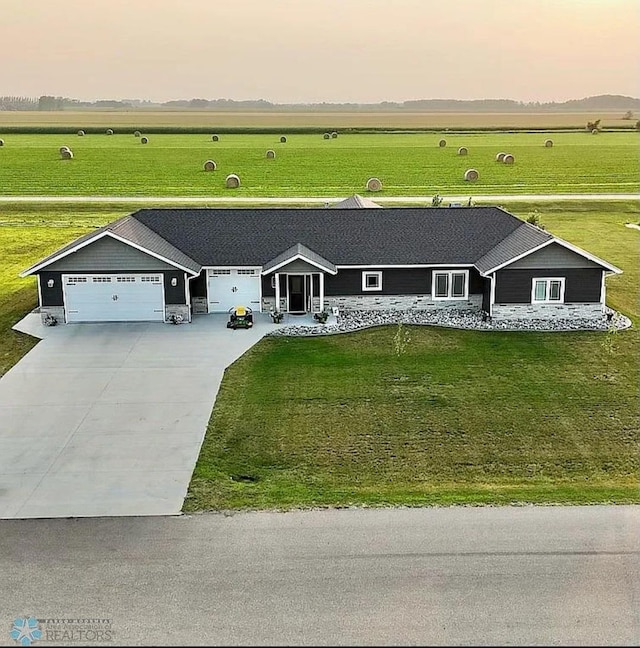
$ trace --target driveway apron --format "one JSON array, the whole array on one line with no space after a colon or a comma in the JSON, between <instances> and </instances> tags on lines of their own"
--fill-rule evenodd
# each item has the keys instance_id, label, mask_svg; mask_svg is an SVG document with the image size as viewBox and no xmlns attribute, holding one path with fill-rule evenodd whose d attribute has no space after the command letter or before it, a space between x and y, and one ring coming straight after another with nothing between
<instances>
[{"instance_id":1,"label":"driveway apron","mask_svg":"<svg viewBox=\"0 0 640 648\"><path fill-rule=\"evenodd\" d=\"M45 329L31 315L18 327L45 337L0 380L0 518L32 518L179 514L199 452L224 370L274 327L266 318L257 318L254 329L233 331L225 328L226 317L215 315L196 317L191 324L176 326L154 323L112 324L76 324Z\"/></svg>"}]
</instances>

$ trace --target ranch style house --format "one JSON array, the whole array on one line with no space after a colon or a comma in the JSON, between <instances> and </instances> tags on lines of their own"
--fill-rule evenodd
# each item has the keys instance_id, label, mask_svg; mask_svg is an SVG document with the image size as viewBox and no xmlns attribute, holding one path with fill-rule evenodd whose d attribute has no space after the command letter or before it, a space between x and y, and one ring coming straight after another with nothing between
<instances>
[{"instance_id":1,"label":"ranch style house","mask_svg":"<svg viewBox=\"0 0 640 648\"><path fill-rule=\"evenodd\" d=\"M605 276L622 273L619 268L497 207L443 207L366 209L342 207L337 208L285 209L142 209L83 236L25 270L20 276L36 275L42 320L54 318L58 323L191 320L194 316L225 312L240 304L259 312L313 313L337 309L473 309L495 319L603 318L605 310Z\"/></svg>"}]
</instances>

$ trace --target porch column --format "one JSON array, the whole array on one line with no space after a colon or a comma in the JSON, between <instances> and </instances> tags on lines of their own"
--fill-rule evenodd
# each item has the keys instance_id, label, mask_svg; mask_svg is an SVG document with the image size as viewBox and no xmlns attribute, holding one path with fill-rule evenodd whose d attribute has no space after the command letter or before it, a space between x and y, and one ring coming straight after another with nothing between
<instances>
[{"instance_id":1,"label":"porch column","mask_svg":"<svg viewBox=\"0 0 640 648\"><path fill-rule=\"evenodd\" d=\"M320 271L319 276L319 306L320 312L324 312L324 273Z\"/></svg>"},{"instance_id":2,"label":"porch column","mask_svg":"<svg viewBox=\"0 0 640 648\"><path fill-rule=\"evenodd\" d=\"M276 300L275 309L276 311L280 311L280 275L279 273L275 273L275 302Z\"/></svg>"}]
</instances>

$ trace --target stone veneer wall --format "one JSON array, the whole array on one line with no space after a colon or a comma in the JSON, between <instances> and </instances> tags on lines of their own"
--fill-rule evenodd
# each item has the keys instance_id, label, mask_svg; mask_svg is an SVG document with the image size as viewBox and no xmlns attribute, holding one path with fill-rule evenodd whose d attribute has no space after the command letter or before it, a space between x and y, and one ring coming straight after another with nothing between
<instances>
[{"instance_id":1,"label":"stone veneer wall","mask_svg":"<svg viewBox=\"0 0 640 648\"><path fill-rule=\"evenodd\" d=\"M431 310L443 309L480 310L482 305L482 295L474 294L469 296L468 300L432 300L430 295L364 295L342 296L324 296L324 308L327 312L333 307L343 310ZM275 309L275 297L262 297L262 312L268 312ZM319 312L320 304L319 297L313 297L312 302L312 312ZM286 298L280 297L280 311L286 311Z\"/></svg>"},{"instance_id":2,"label":"stone veneer wall","mask_svg":"<svg viewBox=\"0 0 640 648\"><path fill-rule=\"evenodd\" d=\"M191 322L190 313L190 309L188 305L172 304L166 304L165 307L165 322L168 322L171 315L181 315L183 318L183 322Z\"/></svg>"},{"instance_id":3,"label":"stone veneer wall","mask_svg":"<svg viewBox=\"0 0 640 648\"><path fill-rule=\"evenodd\" d=\"M46 315L52 315L56 320L58 324L65 324L65 319L64 306L41 306L40 308L41 320L44 324Z\"/></svg>"},{"instance_id":4,"label":"stone veneer wall","mask_svg":"<svg viewBox=\"0 0 640 648\"><path fill-rule=\"evenodd\" d=\"M275 297L271 296L263 296L261 303L262 312L269 312L275 310ZM319 297L312 297L312 313L320 312L320 301ZM286 312L287 304L286 297L280 297L280 311ZM327 308L325 298L325 309Z\"/></svg>"},{"instance_id":5,"label":"stone veneer wall","mask_svg":"<svg viewBox=\"0 0 640 648\"><path fill-rule=\"evenodd\" d=\"M596 302L588 303L544 304L494 304L492 316L494 320L519 319L597 319L602 317L603 313L601 304Z\"/></svg>"},{"instance_id":6,"label":"stone veneer wall","mask_svg":"<svg viewBox=\"0 0 640 648\"><path fill-rule=\"evenodd\" d=\"M325 309L336 307L341 310L435 310L446 309L469 310L480 310L482 306L482 294L471 294L467 300L432 300L431 295L368 295L324 297Z\"/></svg>"}]
</instances>

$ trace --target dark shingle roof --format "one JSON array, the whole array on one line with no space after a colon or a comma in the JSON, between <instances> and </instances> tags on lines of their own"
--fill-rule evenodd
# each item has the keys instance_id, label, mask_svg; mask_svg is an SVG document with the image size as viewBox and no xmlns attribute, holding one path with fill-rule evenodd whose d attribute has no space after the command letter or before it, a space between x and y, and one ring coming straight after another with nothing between
<instances>
[{"instance_id":1,"label":"dark shingle roof","mask_svg":"<svg viewBox=\"0 0 640 648\"><path fill-rule=\"evenodd\" d=\"M109 228L113 233L162 257L168 260L178 264L198 274L202 267L187 254L173 245L139 220L128 216L113 224Z\"/></svg>"},{"instance_id":2,"label":"dark shingle roof","mask_svg":"<svg viewBox=\"0 0 640 648\"><path fill-rule=\"evenodd\" d=\"M511 260L518 256L527 252L552 239L554 237L547 232L527 223L522 223L520 226L474 263L480 273L485 273Z\"/></svg>"},{"instance_id":3,"label":"dark shingle roof","mask_svg":"<svg viewBox=\"0 0 640 648\"><path fill-rule=\"evenodd\" d=\"M201 269L200 265L183 252L175 247L156 232L149 228L140 221L130 215L119 219L105 226L99 228L82 236L51 254L21 273L21 276L26 276L32 273L36 268L50 264L55 260L81 245L100 236L105 232L111 232L115 235L143 248L172 262L190 270L195 274L199 273Z\"/></svg>"},{"instance_id":4,"label":"dark shingle roof","mask_svg":"<svg viewBox=\"0 0 640 648\"><path fill-rule=\"evenodd\" d=\"M307 209L144 209L132 214L135 218L202 266L227 265L265 265L280 251L286 250L300 243L336 265L451 264L473 264L523 224L518 218L496 207L474 207L468 208Z\"/></svg>"}]
</instances>

